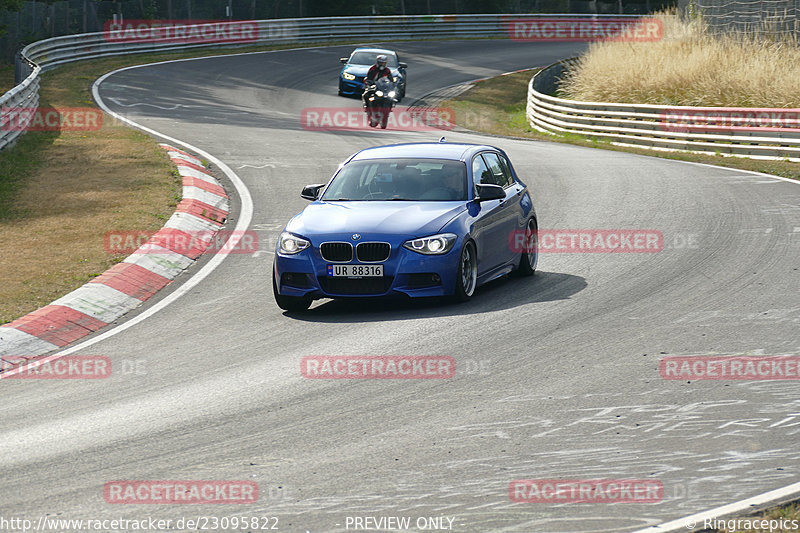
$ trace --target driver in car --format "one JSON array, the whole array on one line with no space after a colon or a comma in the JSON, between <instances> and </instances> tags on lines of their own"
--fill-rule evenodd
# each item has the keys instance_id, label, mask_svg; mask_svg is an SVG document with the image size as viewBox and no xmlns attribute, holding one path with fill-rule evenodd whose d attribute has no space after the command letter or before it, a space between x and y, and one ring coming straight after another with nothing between
<instances>
[{"instance_id":1,"label":"driver in car","mask_svg":"<svg viewBox=\"0 0 800 533\"><path fill-rule=\"evenodd\" d=\"M464 175L458 168L450 167L446 167L444 170L445 174L443 183L450 193L450 199L457 200L465 197L465 180Z\"/></svg>"},{"instance_id":2,"label":"driver in car","mask_svg":"<svg viewBox=\"0 0 800 533\"><path fill-rule=\"evenodd\" d=\"M431 200L448 201L465 199L465 181L464 174L458 168L452 167L446 167L441 170L438 182L435 186L424 193L421 199Z\"/></svg>"},{"instance_id":3,"label":"driver in car","mask_svg":"<svg viewBox=\"0 0 800 533\"><path fill-rule=\"evenodd\" d=\"M367 104L367 94L371 83L376 81L380 78L385 76L391 79L393 78L391 71L387 66L388 60L387 55L381 54L376 57L376 63L370 67L364 79L364 85L365 89L361 99L364 101L364 108Z\"/></svg>"}]
</instances>

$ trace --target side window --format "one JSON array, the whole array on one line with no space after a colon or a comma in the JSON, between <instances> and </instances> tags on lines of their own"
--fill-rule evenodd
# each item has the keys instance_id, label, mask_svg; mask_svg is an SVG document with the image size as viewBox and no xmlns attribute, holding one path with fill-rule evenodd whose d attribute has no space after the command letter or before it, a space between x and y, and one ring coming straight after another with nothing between
<instances>
[{"instance_id":1,"label":"side window","mask_svg":"<svg viewBox=\"0 0 800 533\"><path fill-rule=\"evenodd\" d=\"M484 153L483 156L492 174L491 183L504 187L507 187L513 183L510 171L507 164L499 154L493 153Z\"/></svg>"},{"instance_id":2,"label":"side window","mask_svg":"<svg viewBox=\"0 0 800 533\"><path fill-rule=\"evenodd\" d=\"M512 185L515 183L514 180L510 165L507 159L503 156L499 154L498 158L501 166L506 176L508 176L508 185Z\"/></svg>"},{"instance_id":3,"label":"side window","mask_svg":"<svg viewBox=\"0 0 800 533\"><path fill-rule=\"evenodd\" d=\"M492 184L494 183L492 174L480 154L474 157L472 165L473 183L474 185L483 184Z\"/></svg>"}]
</instances>

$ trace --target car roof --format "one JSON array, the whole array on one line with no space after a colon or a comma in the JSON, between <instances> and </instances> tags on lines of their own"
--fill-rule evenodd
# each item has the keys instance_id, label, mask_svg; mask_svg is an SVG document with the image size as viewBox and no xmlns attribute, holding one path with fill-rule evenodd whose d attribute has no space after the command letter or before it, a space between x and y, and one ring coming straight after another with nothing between
<instances>
[{"instance_id":1,"label":"car roof","mask_svg":"<svg viewBox=\"0 0 800 533\"><path fill-rule=\"evenodd\" d=\"M353 155L349 161L360 160L395 158L411 158L444 159L464 161L471 157L474 153L484 150L500 150L492 146L461 143L431 142L429 143L411 143L380 146L365 149Z\"/></svg>"},{"instance_id":2,"label":"car roof","mask_svg":"<svg viewBox=\"0 0 800 533\"><path fill-rule=\"evenodd\" d=\"M368 52L377 54L381 54L381 53L385 54L396 55L396 52L392 50L376 48L364 47L359 47L352 52Z\"/></svg>"}]
</instances>

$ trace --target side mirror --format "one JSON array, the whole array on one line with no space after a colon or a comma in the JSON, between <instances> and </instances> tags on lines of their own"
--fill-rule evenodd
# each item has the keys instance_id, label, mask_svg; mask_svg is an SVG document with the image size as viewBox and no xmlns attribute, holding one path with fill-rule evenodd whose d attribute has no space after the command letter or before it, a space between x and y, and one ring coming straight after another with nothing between
<instances>
[{"instance_id":1,"label":"side mirror","mask_svg":"<svg viewBox=\"0 0 800 533\"><path fill-rule=\"evenodd\" d=\"M505 192L501 186L492 184L479 184L476 186L477 190L476 202L481 202L491 200L505 199Z\"/></svg>"},{"instance_id":2,"label":"side mirror","mask_svg":"<svg viewBox=\"0 0 800 533\"><path fill-rule=\"evenodd\" d=\"M340 60L341 63L345 64L347 63L349 58L345 57L341 57Z\"/></svg>"},{"instance_id":3,"label":"side mirror","mask_svg":"<svg viewBox=\"0 0 800 533\"><path fill-rule=\"evenodd\" d=\"M320 190L325 187L325 184L314 184L312 185L308 185L304 187L301 193L301 197L308 200L317 200Z\"/></svg>"},{"instance_id":4,"label":"side mirror","mask_svg":"<svg viewBox=\"0 0 800 533\"><path fill-rule=\"evenodd\" d=\"M401 62L398 63L400 69L407 69L408 67L407 63Z\"/></svg>"}]
</instances>

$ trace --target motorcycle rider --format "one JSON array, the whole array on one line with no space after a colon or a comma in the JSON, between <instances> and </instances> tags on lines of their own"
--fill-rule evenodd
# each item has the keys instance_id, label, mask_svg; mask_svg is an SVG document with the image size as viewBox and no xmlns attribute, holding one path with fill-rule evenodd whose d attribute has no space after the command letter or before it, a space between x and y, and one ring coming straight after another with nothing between
<instances>
[{"instance_id":1,"label":"motorcycle rider","mask_svg":"<svg viewBox=\"0 0 800 533\"><path fill-rule=\"evenodd\" d=\"M386 76L393 80L393 75L387 65L388 59L386 55L381 54L376 57L376 63L370 67L364 79L364 93L362 94L362 98L365 109L367 106L367 94L368 96L370 86L380 78Z\"/></svg>"}]
</instances>

